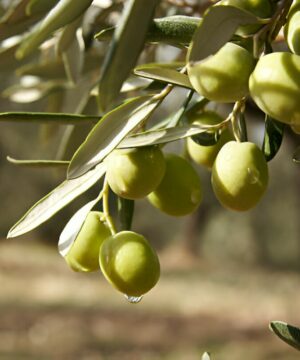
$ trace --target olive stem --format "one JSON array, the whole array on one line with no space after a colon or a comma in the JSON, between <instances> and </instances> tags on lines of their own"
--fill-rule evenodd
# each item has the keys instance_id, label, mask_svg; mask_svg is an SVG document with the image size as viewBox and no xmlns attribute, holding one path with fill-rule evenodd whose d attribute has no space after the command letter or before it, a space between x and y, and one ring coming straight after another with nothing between
<instances>
[{"instance_id":1,"label":"olive stem","mask_svg":"<svg viewBox=\"0 0 300 360\"><path fill-rule=\"evenodd\" d=\"M231 120L233 133L235 138L237 142L242 142L247 140L247 136L246 127L243 115L245 110L245 103L246 99L244 98L236 102L230 115L229 116Z\"/></svg>"},{"instance_id":2,"label":"olive stem","mask_svg":"<svg viewBox=\"0 0 300 360\"><path fill-rule=\"evenodd\" d=\"M103 208L103 212L106 219L107 223L112 235L114 235L117 233L115 225L109 211L109 194L110 188L106 178L105 179L102 192L103 200L102 199Z\"/></svg>"},{"instance_id":3,"label":"olive stem","mask_svg":"<svg viewBox=\"0 0 300 360\"><path fill-rule=\"evenodd\" d=\"M293 0L283 0L276 11L267 24L260 29L253 37L254 44L253 49L254 57L259 59L261 52L261 45L268 41L271 43L277 36L281 28L284 24L286 20L286 17L292 4Z\"/></svg>"}]
</instances>

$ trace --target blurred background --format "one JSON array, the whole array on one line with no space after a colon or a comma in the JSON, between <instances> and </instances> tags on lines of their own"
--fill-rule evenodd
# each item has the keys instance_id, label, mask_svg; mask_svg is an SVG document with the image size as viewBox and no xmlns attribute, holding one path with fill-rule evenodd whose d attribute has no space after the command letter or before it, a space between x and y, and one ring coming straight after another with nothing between
<instances>
[{"instance_id":1,"label":"blurred background","mask_svg":"<svg viewBox=\"0 0 300 360\"><path fill-rule=\"evenodd\" d=\"M205 351L210 351L213 360L297 360L300 354L282 342L269 331L268 325L271 320L280 320L300 326L300 275L300 165L293 162L293 155L299 144L299 138L287 128L282 146L277 156L269 163L270 183L266 194L256 208L245 213L236 213L222 208L213 195L208 171L195 165L203 184L204 200L198 211L190 216L182 218L173 218L159 212L145 200L137 201L132 230L142 233L158 251L162 267L160 283L137 304L131 304L108 284L100 273L83 274L72 272L57 251L57 242L61 231L74 212L97 195L101 184L95 186L37 229L19 238L5 239L9 228L36 202L64 180L65 169L35 169L13 165L6 160L6 156L24 159L57 159L62 137L69 131L65 126L1 123L0 142L0 197L2 204L0 228L0 359L15 360L21 359L40 360L118 360L199 360ZM30 91L12 92L16 96L0 99L0 112L15 111L75 111L76 96L81 96L77 86L76 91L63 89L64 95L73 102L61 105L61 88L27 101ZM246 115L249 139L262 146L264 118L249 102ZM178 108L184 100L187 92L177 89L154 115L153 122L163 119ZM148 48L146 60L165 62L180 58L178 49L160 45ZM166 1L162 13L173 14L190 14L177 6L175 1ZM1 73L1 91L16 82L14 70L10 75ZM166 146L166 151L183 152L183 142L179 141ZM212 107L225 116L231 111L229 107ZM82 141L87 130L83 125L76 129ZM90 104L85 113L97 113L94 104ZM63 158L69 159L74 147L63 153ZM113 13L112 17L117 23L119 13ZM98 1L100 8L105 2Z\"/></svg>"},{"instance_id":2,"label":"blurred background","mask_svg":"<svg viewBox=\"0 0 300 360\"><path fill-rule=\"evenodd\" d=\"M137 201L132 229L145 235L159 252L162 268L161 278L157 286L137 305L130 304L105 281L101 273L81 274L72 272L57 251L58 237L66 222L79 207L94 197L99 189L95 187L36 230L18 238L5 239L7 231L34 203L64 180L64 169L33 169L15 166L6 161L6 155L25 158L38 158L44 148L39 144L40 128L36 125L1 124L1 197L2 203L0 257L0 359L151 359L200 359L203 351L210 351L215 359L225 360L252 359L298 359L297 352L280 341L268 330L270 320L282 320L296 325L300 323L298 307L300 296L299 282L300 258L299 216L300 184L299 166L291 161L298 139L287 130L280 153L270 163L270 182L267 193L256 208L246 213L236 213L222 208L214 198L210 183L210 172L195 165L203 182L204 200L197 213L184 218L173 218L159 212L145 200ZM249 137L260 142L262 119L255 119L255 110L247 114ZM166 150L180 152L183 145L178 142L168 145ZM175 96L167 106L174 106L177 100ZM9 105L5 103L0 111L7 111Z\"/></svg>"}]
</instances>

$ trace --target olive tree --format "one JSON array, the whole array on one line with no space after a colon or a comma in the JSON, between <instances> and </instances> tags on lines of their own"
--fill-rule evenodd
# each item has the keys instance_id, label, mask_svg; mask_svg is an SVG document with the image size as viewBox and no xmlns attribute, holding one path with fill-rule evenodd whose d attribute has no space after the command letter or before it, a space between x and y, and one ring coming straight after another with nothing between
<instances>
[{"instance_id":1,"label":"olive tree","mask_svg":"<svg viewBox=\"0 0 300 360\"><path fill-rule=\"evenodd\" d=\"M99 195L80 208L67 223L59 238L59 251L73 270L81 271L101 270L110 283L135 303L153 287L159 278L159 259L147 239L131 230L135 201L145 196L159 210L173 216L184 216L192 213L202 204L202 183L194 167L199 165L210 169L214 193L224 207L236 211L246 211L256 206L263 196L268 185L268 164L279 151L285 128L290 127L297 135L300 131L300 37L298 29L300 22L300 0L223 0L219 1L157 0L110 0L104 1L80 0L18 0L10 2L2 0L0 26L0 62L10 80L10 86L2 93L13 102L33 102L43 98L49 102L43 112L0 112L0 121L33 122L60 138L60 144L55 158L51 160L39 159L31 160L7 159L19 166L65 167L65 180L30 208L8 233L8 237L15 237L28 232L44 223L64 207L93 186L100 187ZM254 104L264 115L264 140L260 147L248 138L246 108ZM299 349L300 343L299 329L280 322L273 322L271 327L281 338ZM183 89L181 102L176 109L158 120L156 116L167 97L179 88ZM185 145L184 155L167 154L163 151L166 143L180 141ZM168 52L170 48L161 45L168 45L175 49L173 59L162 62L158 60L158 52ZM118 203L118 213L112 214L108 198L113 191ZM225 117L213 109L224 102L230 110ZM299 150L289 160L299 162ZM80 131L79 124L87 125L88 133ZM102 212L93 211L94 206L101 204ZM59 125L67 125L62 133Z\"/></svg>"}]
</instances>

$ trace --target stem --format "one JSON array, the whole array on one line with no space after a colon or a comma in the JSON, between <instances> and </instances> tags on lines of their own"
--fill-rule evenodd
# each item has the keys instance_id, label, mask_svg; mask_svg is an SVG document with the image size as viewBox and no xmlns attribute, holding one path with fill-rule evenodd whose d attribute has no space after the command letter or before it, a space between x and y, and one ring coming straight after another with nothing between
<instances>
[{"instance_id":1,"label":"stem","mask_svg":"<svg viewBox=\"0 0 300 360\"><path fill-rule=\"evenodd\" d=\"M231 120L233 132L235 138L237 142L242 142L247 140L247 136L246 127L243 115L245 110L245 103L246 99L244 98L236 102L230 115L229 116Z\"/></svg>"},{"instance_id":2,"label":"stem","mask_svg":"<svg viewBox=\"0 0 300 360\"><path fill-rule=\"evenodd\" d=\"M103 209L104 215L106 219L107 223L112 235L115 235L117 232L115 226L115 225L109 211L109 192L110 190L109 185L106 178L105 179L102 192L103 199L102 201L103 205Z\"/></svg>"}]
</instances>

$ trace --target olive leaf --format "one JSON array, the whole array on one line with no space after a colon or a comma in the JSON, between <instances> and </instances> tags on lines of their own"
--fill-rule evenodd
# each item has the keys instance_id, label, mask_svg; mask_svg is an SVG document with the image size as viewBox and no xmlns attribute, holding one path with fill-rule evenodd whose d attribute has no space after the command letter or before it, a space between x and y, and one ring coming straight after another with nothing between
<instances>
[{"instance_id":1,"label":"olive leaf","mask_svg":"<svg viewBox=\"0 0 300 360\"><path fill-rule=\"evenodd\" d=\"M193 88L189 80L188 76L177 71L172 69L156 67L150 67L152 68L140 66L135 69L134 70L134 74L138 76L159 81L168 83L176 85L182 87L186 88L193 89Z\"/></svg>"},{"instance_id":2,"label":"olive leaf","mask_svg":"<svg viewBox=\"0 0 300 360\"><path fill-rule=\"evenodd\" d=\"M102 162L94 169L88 172L82 176L71 180L66 180L48 194L34 205L27 212L9 231L7 237L10 238L22 235L37 227L49 219L68 204L95 184L104 174L106 170L105 166Z\"/></svg>"},{"instance_id":3,"label":"olive leaf","mask_svg":"<svg viewBox=\"0 0 300 360\"><path fill-rule=\"evenodd\" d=\"M291 346L298 350L300 350L300 328L293 326L281 321L272 321L269 326L272 331L282 340Z\"/></svg>"},{"instance_id":4,"label":"olive leaf","mask_svg":"<svg viewBox=\"0 0 300 360\"><path fill-rule=\"evenodd\" d=\"M236 30L239 26L249 24L256 24L260 22L260 19L255 16L251 13L236 7L225 5L219 5L210 7L194 34L188 56L188 62L198 62L215 53L227 42L229 41Z\"/></svg>"},{"instance_id":5,"label":"olive leaf","mask_svg":"<svg viewBox=\"0 0 300 360\"><path fill-rule=\"evenodd\" d=\"M202 360L211 360L210 354L206 352L202 355Z\"/></svg>"},{"instance_id":6,"label":"olive leaf","mask_svg":"<svg viewBox=\"0 0 300 360\"><path fill-rule=\"evenodd\" d=\"M41 123L46 123L69 124L75 124L73 125L84 123L95 123L99 120L99 116L80 115L76 114L58 113L33 112L6 112L4 113L0 113L0 122L9 122L24 123L28 122Z\"/></svg>"},{"instance_id":7,"label":"olive leaf","mask_svg":"<svg viewBox=\"0 0 300 360\"><path fill-rule=\"evenodd\" d=\"M146 34L146 42L155 43L166 43L171 45L180 46L187 46L190 42L194 33L201 21L200 18L179 15L169 16L162 18L153 19L150 25ZM95 38L100 41L104 41L109 40L112 38L115 28L116 27L111 27L101 31L95 35Z\"/></svg>"},{"instance_id":8,"label":"olive leaf","mask_svg":"<svg viewBox=\"0 0 300 360\"><path fill-rule=\"evenodd\" d=\"M194 135L191 137L194 142L199 145L206 146L211 146L216 144L220 138L222 132L218 131L207 132L209 131Z\"/></svg>"},{"instance_id":9,"label":"olive leaf","mask_svg":"<svg viewBox=\"0 0 300 360\"><path fill-rule=\"evenodd\" d=\"M91 201L86 204L75 213L68 222L61 233L59 238L58 247L59 253L64 257L67 255L77 236L88 214L100 199L101 195L100 194L97 198Z\"/></svg>"},{"instance_id":10,"label":"olive leaf","mask_svg":"<svg viewBox=\"0 0 300 360\"><path fill-rule=\"evenodd\" d=\"M262 149L263 152L267 161L269 161L273 159L278 152L280 148L284 134L285 124L282 123L266 115L265 124L265 131Z\"/></svg>"},{"instance_id":11,"label":"olive leaf","mask_svg":"<svg viewBox=\"0 0 300 360\"><path fill-rule=\"evenodd\" d=\"M24 58L29 55L34 51L55 31L64 26L70 23L76 19L83 14L86 9L92 4L92 0L82 0L75 3L71 0L60 0L54 8L47 15L40 23L38 27L34 28L30 34L26 37L18 49L16 53L16 58L20 59Z\"/></svg>"},{"instance_id":12,"label":"olive leaf","mask_svg":"<svg viewBox=\"0 0 300 360\"><path fill-rule=\"evenodd\" d=\"M31 16L40 13L46 13L50 11L58 2L60 0L46 0L48 1L42 0L30 0L26 2L28 3L27 4L25 10L25 14L26 12L27 16Z\"/></svg>"},{"instance_id":13,"label":"olive leaf","mask_svg":"<svg viewBox=\"0 0 300 360\"><path fill-rule=\"evenodd\" d=\"M161 101L156 99L151 96L142 96L129 101L106 114L91 131L85 141L76 152L71 160L68 170L68 178L73 178L83 174L102 161L125 137L152 113Z\"/></svg>"},{"instance_id":14,"label":"olive leaf","mask_svg":"<svg viewBox=\"0 0 300 360\"><path fill-rule=\"evenodd\" d=\"M22 160L13 158L9 156L7 156L7 160L11 163L15 165L27 167L39 168L56 167L64 167L68 166L69 162L70 161L54 160Z\"/></svg>"},{"instance_id":15,"label":"olive leaf","mask_svg":"<svg viewBox=\"0 0 300 360\"><path fill-rule=\"evenodd\" d=\"M106 56L102 71L102 75L99 87L99 103L103 109L107 109L116 98L121 88L123 83L136 63L144 44L149 24L152 19L155 7L159 2L159 0L147 0L147 7L144 0L129 0L120 20L120 24L115 30L109 50Z\"/></svg>"},{"instance_id":16,"label":"olive leaf","mask_svg":"<svg viewBox=\"0 0 300 360\"><path fill-rule=\"evenodd\" d=\"M134 211L134 207L135 203L134 200L125 199L120 197L117 197L117 202L118 214L120 222L120 225L121 231L126 230L130 230L131 228L133 217Z\"/></svg>"},{"instance_id":17,"label":"olive leaf","mask_svg":"<svg viewBox=\"0 0 300 360\"><path fill-rule=\"evenodd\" d=\"M118 146L118 148L127 148L154 145L162 144L174 141L202 133L208 131L209 129L213 129L213 125L188 125L178 127L168 128L157 130L152 130L141 133L138 133L128 137L121 142Z\"/></svg>"}]
</instances>

